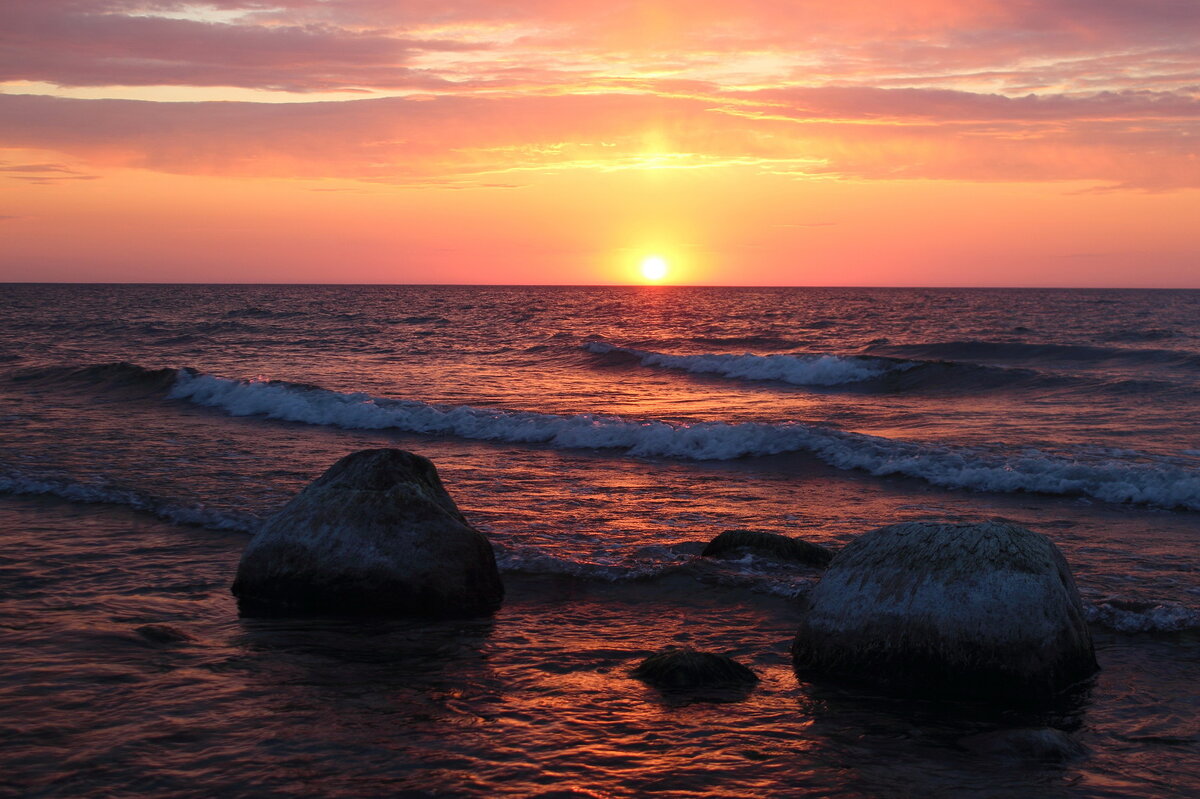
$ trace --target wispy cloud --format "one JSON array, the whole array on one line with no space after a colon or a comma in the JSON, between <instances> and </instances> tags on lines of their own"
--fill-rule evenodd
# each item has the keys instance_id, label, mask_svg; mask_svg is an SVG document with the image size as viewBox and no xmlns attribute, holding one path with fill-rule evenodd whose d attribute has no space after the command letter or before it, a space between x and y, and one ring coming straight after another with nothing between
<instances>
[{"instance_id":1,"label":"wispy cloud","mask_svg":"<svg viewBox=\"0 0 1200 799\"><path fill-rule=\"evenodd\" d=\"M698 168L723 165L767 171L874 178L998 180L1092 180L1142 188L1200 186L1195 131L1200 101L1183 96L1110 93L1092 97L1003 98L960 92L829 88L819 90L716 93L696 97L641 94L536 95L487 97L390 98L336 103L165 103L0 95L0 115L8 120L3 137L12 146L53 148L94 164L143 168L175 173L349 178L410 183L542 169Z\"/></svg>"},{"instance_id":2,"label":"wispy cloud","mask_svg":"<svg viewBox=\"0 0 1200 799\"><path fill-rule=\"evenodd\" d=\"M0 178L12 179L34 184L49 185L64 181L95 180L98 176L87 174L63 165L54 163L12 164L0 163Z\"/></svg>"}]
</instances>

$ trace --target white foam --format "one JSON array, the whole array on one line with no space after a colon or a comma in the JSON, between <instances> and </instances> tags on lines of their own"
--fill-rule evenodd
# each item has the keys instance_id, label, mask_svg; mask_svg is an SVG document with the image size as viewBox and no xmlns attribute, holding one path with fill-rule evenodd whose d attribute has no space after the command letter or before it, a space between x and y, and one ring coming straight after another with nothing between
<instances>
[{"instance_id":1,"label":"white foam","mask_svg":"<svg viewBox=\"0 0 1200 799\"><path fill-rule=\"evenodd\" d=\"M1142 632L1175 632L1200 628L1200 611L1172 602L1144 603L1123 601L1119 599L1109 599L1086 608L1087 620L1121 632L1131 633Z\"/></svg>"},{"instance_id":2,"label":"white foam","mask_svg":"<svg viewBox=\"0 0 1200 799\"><path fill-rule=\"evenodd\" d=\"M1092 455L1067 456L1030 450L1009 454L962 446L953 447L900 441L793 422L771 423L699 422L680 424L588 414L568 416L465 406L436 406L422 402L381 399L360 393L346 394L276 382L232 380L182 371L169 396L223 409L234 415L262 415L270 418L355 429L394 429L419 434L455 436L468 439L542 444L560 448L614 449L631 456L651 456L701 460L721 460L805 451L838 468L863 470L879 476L905 475L948 488L1087 496L1108 502L1145 504L1200 510L1200 470L1148 456L1123 458Z\"/></svg>"},{"instance_id":3,"label":"white foam","mask_svg":"<svg viewBox=\"0 0 1200 799\"><path fill-rule=\"evenodd\" d=\"M202 506L178 506L141 495L133 491L107 486L82 484L63 479L52 479L8 475L0 477L0 493L20 495L50 495L74 502L122 505L174 523L201 526L211 529L255 532L260 520L247 514L216 510Z\"/></svg>"},{"instance_id":4,"label":"white foam","mask_svg":"<svg viewBox=\"0 0 1200 799\"><path fill-rule=\"evenodd\" d=\"M714 374L730 378L757 381L778 381L800 386L831 386L859 382L880 377L890 372L904 371L918 365L912 362L899 362L878 358L807 354L797 355L775 354L762 355L748 354L716 354L674 355L617 346L594 341L581 345L583 349L596 354L619 352L637 358L642 365L683 370L691 373Z\"/></svg>"}]
</instances>

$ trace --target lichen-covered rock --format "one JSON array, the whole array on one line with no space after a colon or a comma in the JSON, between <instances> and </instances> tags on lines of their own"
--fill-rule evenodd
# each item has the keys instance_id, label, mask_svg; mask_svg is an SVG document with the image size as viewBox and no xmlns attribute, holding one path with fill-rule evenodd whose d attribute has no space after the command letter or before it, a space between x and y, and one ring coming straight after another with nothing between
<instances>
[{"instance_id":1,"label":"lichen-covered rock","mask_svg":"<svg viewBox=\"0 0 1200 799\"><path fill-rule=\"evenodd\" d=\"M263 524L243 553L232 590L244 615L472 615L491 612L498 607L504 594L492 548L485 536L468 524L444 488L431 461L416 454L396 449L361 450L341 459Z\"/></svg>"},{"instance_id":2,"label":"lichen-covered rock","mask_svg":"<svg viewBox=\"0 0 1200 799\"><path fill-rule=\"evenodd\" d=\"M711 557L748 552L780 560L798 562L821 568L826 567L833 557L833 552L826 548L797 538L792 538L778 534L739 529L724 531L711 541L701 553L703 557Z\"/></svg>"},{"instance_id":3,"label":"lichen-covered rock","mask_svg":"<svg viewBox=\"0 0 1200 799\"><path fill-rule=\"evenodd\" d=\"M758 683L758 677L748 668L726 656L697 651L690 648L668 647L649 656L632 671L633 676L663 690L689 690L707 688L741 687Z\"/></svg>"},{"instance_id":4,"label":"lichen-covered rock","mask_svg":"<svg viewBox=\"0 0 1200 799\"><path fill-rule=\"evenodd\" d=\"M868 532L842 549L806 599L792 653L798 673L819 673L862 680L905 693L954 697L1042 700L1095 672L1097 665L1080 598L1067 564L1055 546L1043 536L1009 523L990 522L972 525L903 523Z\"/></svg>"}]
</instances>

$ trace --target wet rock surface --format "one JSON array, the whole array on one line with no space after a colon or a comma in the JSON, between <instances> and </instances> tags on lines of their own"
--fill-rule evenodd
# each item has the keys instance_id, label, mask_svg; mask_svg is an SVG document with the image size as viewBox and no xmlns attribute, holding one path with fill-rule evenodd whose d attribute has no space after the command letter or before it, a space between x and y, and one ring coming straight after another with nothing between
<instances>
[{"instance_id":1,"label":"wet rock surface","mask_svg":"<svg viewBox=\"0 0 1200 799\"><path fill-rule=\"evenodd\" d=\"M733 688L751 686L758 682L758 677L750 669L727 656L694 650L690 648L668 647L649 656L632 671L633 676L662 690L681 691L711 688Z\"/></svg>"},{"instance_id":2,"label":"wet rock surface","mask_svg":"<svg viewBox=\"0 0 1200 799\"><path fill-rule=\"evenodd\" d=\"M711 541L701 553L703 557L725 557L748 553L771 558L777 560L797 562L820 568L827 566L833 558L833 552L825 547L799 539L777 534L748 530L737 529L724 531Z\"/></svg>"},{"instance_id":3,"label":"wet rock surface","mask_svg":"<svg viewBox=\"0 0 1200 799\"><path fill-rule=\"evenodd\" d=\"M967 698L1042 701L1092 674L1097 667L1082 605L1069 568L1058 550L1046 537L1009 523L945 524L916 522L893 525L868 532L843 548L805 600L802 619L791 653L798 673L852 679L908 694Z\"/></svg>"},{"instance_id":4,"label":"wet rock surface","mask_svg":"<svg viewBox=\"0 0 1200 799\"><path fill-rule=\"evenodd\" d=\"M398 449L361 450L341 459L265 523L244 550L232 589L243 615L392 615L457 616L487 613L497 609L504 595L491 543L467 522L443 486L433 464L424 457Z\"/></svg>"}]
</instances>

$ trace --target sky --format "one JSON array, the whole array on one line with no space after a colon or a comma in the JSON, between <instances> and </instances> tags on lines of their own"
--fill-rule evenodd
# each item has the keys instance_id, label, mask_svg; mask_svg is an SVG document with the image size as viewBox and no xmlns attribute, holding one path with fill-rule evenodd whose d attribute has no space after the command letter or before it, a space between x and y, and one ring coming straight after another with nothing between
<instances>
[{"instance_id":1,"label":"sky","mask_svg":"<svg viewBox=\"0 0 1200 799\"><path fill-rule=\"evenodd\" d=\"M0 0L0 281L562 284L647 283L640 264L655 255L668 265L665 283L708 285L1200 287L1200 2L1193 0L464 0Z\"/></svg>"}]
</instances>

